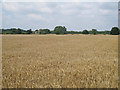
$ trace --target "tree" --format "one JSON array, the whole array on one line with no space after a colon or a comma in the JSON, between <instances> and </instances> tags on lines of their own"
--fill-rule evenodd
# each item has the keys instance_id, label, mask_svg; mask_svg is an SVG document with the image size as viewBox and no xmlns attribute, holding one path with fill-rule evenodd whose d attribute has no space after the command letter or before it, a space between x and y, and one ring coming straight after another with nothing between
<instances>
[{"instance_id":1,"label":"tree","mask_svg":"<svg viewBox=\"0 0 120 90\"><path fill-rule=\"evenodd\" d=\"M28 31L27 29L27 34L31 34L32 32L32 30L30 28Z\"/></svg>"},{"instance_id":2,"label":"tree","mask_svg":"<svg viewBox=\"0 0 120 90\"><path fill-rule=\"evenodd\" d=\"M82 34L89 34L89 32L87 30L83 30Z\"/></svg>"},{"instance_id":3,"label":"tree","mask_svg":"<svg viewBox=\"0 0 120 90\"><path fill-rule=\"evenodd\" d=\"M39 29L38 33L41 34L49 34L50 32L50 30L48 29Z\"/></svg>"},{"instance_id":4,"label":"tree","mask_svg":"<svg viewBox=\"0 0 120 90\"><path fill-rule=\"evenodd\" d=\"M54 29L54 33L57 34L66 34L67 33L67 29L63 26L56 26Z\"/></svg>"},{"instance_id":5,"label":"tree","mask_svg":"<svg viewBox=\"0 0 120 90\"><path fill-rule=\"evenodd\" d=\"M9 29L7 29L8 32L6 33L11 34L22 34L22 29L18 28L19 29L13 28Z\"/></svg>"},{"instance_id":6,"label":"tree","mask_svg":"<svg viewBox=\"0 0 120 90\"><path fill-rule=\"evenodd\" d=\"M17 34L22 34L22 30L19 28L15 31L17 31Z\"/></svg>"},{"instance_id":7,"label":"tree","mask_svg":"<svg viewBox=\"0 0 120 90\"><path fill-rule=\"evenodd\" d=\"M110 34L110 31L106 30L104 31L104 35L109 34Z\"/></svg>"},{"instance_id":8,"label":"tree","mask_svg":"<svg viewBox=\"0 0 120 90\"><path fill-rule=\"evenodd\" d=\"M97 34L97 30L96 29L92 29L92 34L96 35Z\"/></svg>"},{"instance_id":9,"label":"tree","mask_svg":"<svg viewBox=\"0 0 120 90\"><path fill-rule=\"evenodd\" d=\"M13 28L9 29L2 29L2 34L27 34L29 33L25 30L18 28L19 29Z\"/></svg>"},{"instance_id":10,"label":"tree","mask_svg":"<svg viewBox=\"0 0 120 90\"><path fill-rule=\"evenodd\" d=\"M113 27L111 30L110 34L113 35L119 35L120 32L119 31L120 29L117 27Z\"/></svg>"},{"instance_id":11,"label":"tree","mask_svg":"<svg viewBox=\"0 0 120 90\"><path fill-rule=\"evenodd\" d=\"M0 34L2 34L2 29L0 29Z\"/></svg>"}]
</instances>

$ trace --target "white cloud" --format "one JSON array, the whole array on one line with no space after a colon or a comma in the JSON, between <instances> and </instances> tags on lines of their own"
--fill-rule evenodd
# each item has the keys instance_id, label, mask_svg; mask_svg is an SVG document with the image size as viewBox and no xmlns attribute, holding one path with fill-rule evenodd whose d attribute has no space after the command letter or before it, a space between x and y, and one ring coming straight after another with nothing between
<instances>
[{"instance_id":1,"label":"white cloud","mask_svg":"<svg viewBox=\"0 0 120 90\"><path fill-rule=\"evenodd\" d=\"M9 3L3 3L3 7L5 10L17 13L18 12L31 11L32 10L41 12L45 13L43 12L48 13L52 13L52 11L50 7L49 6L48 8L46 3L29 3L31 2L27 3L22 3L24 2L20 3L16 2L11 3L13 2Z\"/></svg>"},{"instance_id":2,"label":"white cloud","mask_svg":"<svg viewBox=\"0 0 120 90\"><path fill-rule=\"evenodd\" d=\"M102 15L107 15L111 13L111 10L106 10L100 9L100 11L99 9L100 13L104 14Z\"/></svg>"},{"instance_id":3,"label":"white cloud","mask_svg":"<svg viewBox=\"0 0 120 90\"><path fill-rule=\"evenodd\" d=\"M4 21L3 26L7 28L10 28L11 26L25 28L30 28L34 29L43 28L48 28L52 29L57 25L65 25L70 30L78 30L86 28L91 29L89 28L107 29L112 27L112 26L116 25L117 20L116 16L117 14L115 9L117 9L117 2L116 4L112 3L96 3L90 2L92 3L84 2L75 2L67 3L69 2L63 3L65 2L59 3L55 3L57 2L51 3L47 3L43 2L39 3L14 3L10 2L12 3L4 3L3 8L3 17Z\"/></svg>"},{"instance_id":4,"label":"white cloud","mask_svg":"<svg viewBox=\"0 0 120 90\"><path fill-rule=\"evenodd\" d=\"M2 3L0 3L0 28L2 28Z\"/></svg>"},{"instance_id":5,"label":"white cloud","mask_svg":"<svg viewBox=\"0 0 120 90\"><path fill-rule=\"evenodd\" d=\"M42 12L52 13L52 10L50 8L46 7L42 8L39 10Z\"/></svg>"},{"instance_id":6,"label":"white cloud","mask_svg":"<svg viewBox=\"0 0 120 90\"><path fill-rule=\"evenodd\" d=\"M118 2L120 0L3 0L3 2Z\"/></svg>"},{"instance_id":7,"label":"white cloud","mask_svg":"<svg viewBox=\"0 0 120 90\"><path fill-rule=\"evenodd\" d=\"M34 19L37 20L42 20L43 19L42 16L34 14L29 14L28 17L33 19L34 21Z\"/></svg>"},{"instance_id":8,"label":"white cloud","mask_svg":"<svg viewBox=\"0 0 120 90\"><path fill-rule=\"evenodd\" d=\"M11 3L13 4L7 3L3 3L3 7L5 10L14 12L19 11L18 3Z\"/></svg>"}]
</instances>

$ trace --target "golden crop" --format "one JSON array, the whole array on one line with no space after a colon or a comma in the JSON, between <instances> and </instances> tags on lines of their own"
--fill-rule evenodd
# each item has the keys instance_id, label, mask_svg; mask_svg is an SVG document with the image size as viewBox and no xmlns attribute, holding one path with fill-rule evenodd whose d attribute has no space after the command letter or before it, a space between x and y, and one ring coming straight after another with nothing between
<instances>
[{"instance_id":1,"label":"golden crop","mask_svg":"<svg viewBox=\"0 0 120 90\"><path fill-rule=\"evenodd\" d=\"M3 35L2 38L2 76L3 78L2 83L2 87L5 88L59 88L117 88L118 86L118 36L106 35Z\"/></svg>"}]
</instances>

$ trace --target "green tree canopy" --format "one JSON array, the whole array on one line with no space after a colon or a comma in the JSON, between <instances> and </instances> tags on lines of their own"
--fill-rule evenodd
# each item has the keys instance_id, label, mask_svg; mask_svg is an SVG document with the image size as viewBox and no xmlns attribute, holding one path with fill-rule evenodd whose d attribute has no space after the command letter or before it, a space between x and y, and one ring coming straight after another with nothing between
<instances>
[{"instance_id":1,"label":"green tree canopy","mask_svg":"<svg viewBox=\"0 0 120 90\"><path fill-rule=\"evenodd\" d=\"M27 29L27 34L31 34L32 32L32 30L30 28L28 31Z\"/></svg>"},{"instance_id":2,"label":"green tree canopy","mask_svg":"<svg viewBox=\"0 0 120 90\"><path fill-rule=\"evenodd\" d=\"M57 34L66 34L67 33L67 29L63 26L56 26L54 29L54 33Z\"/></svg>"},{"instance_id":3,"label":"green tree canopy","mask_svg":"<svg viewBox=\"0 0 120 90\"><path fill-rule=\"evenodd\" d=\"M119 31L120 29L117 27L113 27L111 30L110 34L113 35L119 35L120 32Z\"/></svg>"},{"instance_id":4,"label":"green tree canopy","mask_svg":"<svg viewBox=\"0 0 120 90\"><path fill-rule=\"evenodd\" d=\"M48 29L39 29L38 33L41 34L49 34L50 32L50 30Z\"/></svg>"},{"instance_id":5,"label":"green tree canopy","mask_svg":"<svg viewBox=\"0 0 120 90\"><path fill-rule=\"evenodd\" d=\"M2 29L2 33L5 34L21 34L26 30L23 30L19 28L18 29L16 28L13 28L9 29Z\"/></svg>"},{"instance_id":6,"label":"green tree canopy","mask_svg":"<svg viewBox=\"0 0 120 90\"><path fill-rule=\"evenodd\" d=\"M92 34L96 35L97 33L97 29L92 29L91 33L92 31Z\"/></svg>"},{"instance_id":7,"label":"green tree canopy","mask_svg":"<svg viewBox=\"0 0 120 90\"><path fill-rule=\"evenodd\" d=\"M83 30L82 34L89 34L89 32L87 30Z\"/></svg>"}]
</instances>

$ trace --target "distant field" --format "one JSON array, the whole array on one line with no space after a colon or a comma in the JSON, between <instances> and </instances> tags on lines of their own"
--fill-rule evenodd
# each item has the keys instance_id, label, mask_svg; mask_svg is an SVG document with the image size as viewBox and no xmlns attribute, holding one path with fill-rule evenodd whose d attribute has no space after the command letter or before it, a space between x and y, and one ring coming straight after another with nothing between
<instances>
[{"instance_id":1,"label":"distant field","mask_svg":"<svg viewBox=\"0 0 120 90\"><path fill-rule=\"evenodd\" d=\"M32 88L62 88L60 87L67 88L114 88L118 87L118 36L106 35L3 35L2 40L2 50L2 62L3 78L2 85L3 83L3 88Z\"/></svg>"}]
</instances>

